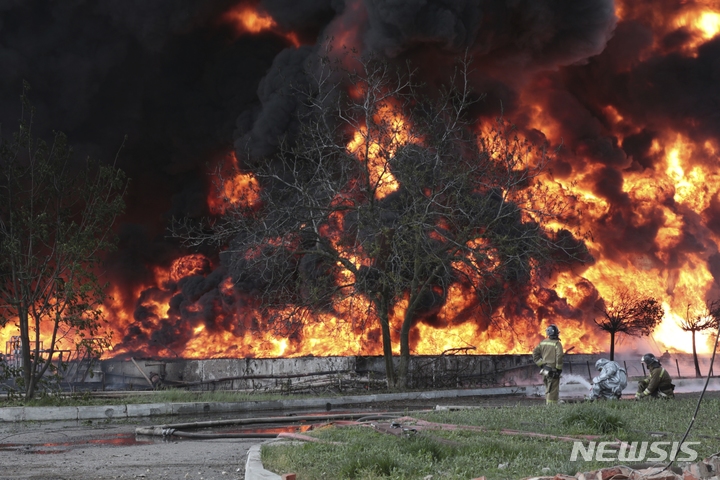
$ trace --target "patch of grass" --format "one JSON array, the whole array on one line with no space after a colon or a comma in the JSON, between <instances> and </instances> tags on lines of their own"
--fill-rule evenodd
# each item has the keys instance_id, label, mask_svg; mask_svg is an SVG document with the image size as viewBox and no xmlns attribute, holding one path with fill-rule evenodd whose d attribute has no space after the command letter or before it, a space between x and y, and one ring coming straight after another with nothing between
<instances>
[{"instance_id":1,"label":"patch of grass","mask_svg":"<svg viewBox=\"0 0 720 480\"><path fill-rule=\"evenodd\" d=\"M413 435L408 441L402 444L403 448L403 453L410 455L422 457L429 456L430 460L434 462L439 462L459 454L459 447L463 447L462 443L450 441L441 442L439 439L430 437L426 435Z\"/></svg>"},{"instance_id":2,"label":"patch of grass","mask_svg":"<svg viewBox=\"0 0 720 480\"><path fill-rule=\"evenodd\" d=\"M375 452L369 456L362 456L351 458L344 464L339 467L338 475L342 478L355 479L365 477L375 478L388 476L399 467L396 461L386 452Z\"/></svg>"},{"instance_id":3,"label":"patch of grass","mask_svg":"<svg viewBox=\"0 0 720 480\"><path fill-rule=\"evenodd\" d=\"M595 404L577 404L562 412L560 419L561 423L567 428L569 433L596 434L607 434L616 433L624 428L624 422L617 414L610 410Z\"/></svg>"}]
</instances>

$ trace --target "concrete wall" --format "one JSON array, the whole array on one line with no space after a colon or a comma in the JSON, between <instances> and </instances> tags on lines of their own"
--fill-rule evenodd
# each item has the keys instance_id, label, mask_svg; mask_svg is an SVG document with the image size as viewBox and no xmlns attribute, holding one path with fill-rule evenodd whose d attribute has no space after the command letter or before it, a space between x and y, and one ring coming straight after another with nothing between
<instances>
[{"instance_id":1,"label":"concrete wall","mask_svg":"<svg viewBox=\"0 0 720 480\"><path fill-rule=\"evenodd\" d=\"M178 386L202 390L223 389L260 391L297 391L305 386L317 388L324 386L345 390L361 388L383 387L385 377L385 363L383 357L300 357L276 359L148 359L104 360L94 366L92 376L87 376L83 384L75 387L96 390L147 390L161 385ZM409 386L415 388L473 388L497 386L530 385L539 383L538 369L532 362L531 355L441 355L441 356L412 356L409 368ZM588 380L597 374L594 368L595 361L605 355L569 354L565 356L564 375L576 375ZM677 354L663 360L663 364L674 378L695 376L691 354ZM630 378L644 375L639 355L615 358L627 370ZM709 358L701 361L702 373L707 373Z\"/></svg>"},{"instance_id":2,"label":"concrete wall","mask_svg":"<svg viewBox=\"0 0 720 480\"><path fill-rule=\"evenodd\" d=\"M335 373L351 373L355 371L355 357L300 357L298 358L266 359L208 359L204 360L186 359L154 360L103 360L101 364L107 388L117 384L124 384L140 390L150 387L147 377L153 380L158 374L165 385L194 386L201 384L223 384L222 388L246 390L278 389L287 383L304 376L311 377L315 374L331 375Z\"/></svg>"},{"instance_id":3,"label":"concrete wall","mask_svg":"<svg viewBox=\"0 0 720 480\"><path fill-rule=\"evenodd\" d=\"M103 360L100 365L104 378L105 388L147 389L151 387L149 380L162 379L163 384L183 386L226 389L253 390L280 390L304 383L333 382L332 378L336 377L362 384L382 383L385 377L385 363L383 357L300 357L277 359L209 359L205 360L183 359L153 360ZM442 356L412 356L409 368L409 382L411 387L450 388L470 388L538 383L537 368L532 362L530 355L446 355ZM587 366L593 368L597 355L566 355L565 373L577 373L587 377ZM394 358L396 365L400 359Z\"/></svg>"}]
</instances>

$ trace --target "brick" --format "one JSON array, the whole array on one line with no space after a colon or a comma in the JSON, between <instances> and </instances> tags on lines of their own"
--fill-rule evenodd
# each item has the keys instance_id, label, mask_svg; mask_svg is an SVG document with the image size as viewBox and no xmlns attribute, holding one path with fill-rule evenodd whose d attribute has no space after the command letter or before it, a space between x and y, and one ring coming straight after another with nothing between
<instances>
[{"instance_id":1,"label":"brick","mask_svg":"<svg viewBox=\"0 0 720 480\"><path fill-rule=\"evenodd\" d=\"M646 480L682 480L682 477L669 470L653 474L643 477Z\"/></svg>"},{"instance_id":2,"label":"brick","mask_svg":"<svg viewBox=\"0 0 720 480\"><path fill-rule=\"evenodd\" d=\"M631 478L635 470L631 468L626 466L618 466L615 468L619 468L621 472L621 474L627 476L625 477Z\"/></svg>"},{"instance_id":3,"label":"brick","mask_svg":"<svg viewBox=\"0 0 720 480\"><path fill-rule=\"evenodd\" d=\"M711 469L708 465L702 462L698 462L689 465L686 469L690 474L699 479L705 479L709 478L713 476Z\"/></svg>"},{"instance_id":4,"label":"brick","mask_svg":"<svg viewBox=\"0 0 720 480\"><path fill-rule=\"evenodd\" d=\"M596 480L597 478L597 471L593 471L589 472L585 472L576 474L576 476L577 480Z\"/></svg>"},{"instance_id":5,"label":"brick","mask_svg":"<svg viewBox=\"0 0 720 480\"><path fill-rule=\"evenodd\" d=\"M684 470L683 473L683 480L700 480L699 478L693 475L690 471L686 470Z\"/></svg>"},{"instance_id":6,"label":"brick","mask_svg":"<svg viewBox=\"0 0 720 480\"><path fill-rule=\"evenodd\" d=\"M713 455L705 460L704 464L705 463L711 467L712 471L715 476L719 476L720 474L720 457Z\"/></svg>"},{"instance_id":7,"label":"brick","mask_svg":"<svg viewBox=\"0 0 720 480\"><path fill-rule=\"evenodd\" d=\"M282 480L296 480L296 474L294 473L286 473L288 474L283 474L281 477Z\"/></svg>"},{"instance_id":8,"label":"brick","mask_svg":"<svg viewBox=\"0 0 720 480\"><path fill-rule=\"evenodd\" d=\"M622 471L619 467L611 467L609 468L604 468L596 472L596 479L599 480L610 480L608 479L620 480L619 475L623 480L628 478Z\"/></svg>"}]
</instances>

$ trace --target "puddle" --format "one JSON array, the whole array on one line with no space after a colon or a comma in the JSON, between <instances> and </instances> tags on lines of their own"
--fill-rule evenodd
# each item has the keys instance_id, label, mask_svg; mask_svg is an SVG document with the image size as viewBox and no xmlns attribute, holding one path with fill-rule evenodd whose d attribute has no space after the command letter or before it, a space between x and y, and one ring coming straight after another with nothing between
<instances>
[{"instance_id":1,"label":"puddle","mask_svg":"<svg viewBox=\"0 0 720 480\"><path fill-rule=\"evenodd\" d=\"M102 445L113 446L128 446L154 443L151 439L137 437L132 433L123 433L121 434L113 434L105 438L85 439L76 441L64 442L55 442L29 445L27 444L16 444L8 443L0 444L0 451L15 451L20 453L37 454L55 454L67 452L68 450L92 446Z\"/></svg>"}]
</instances>

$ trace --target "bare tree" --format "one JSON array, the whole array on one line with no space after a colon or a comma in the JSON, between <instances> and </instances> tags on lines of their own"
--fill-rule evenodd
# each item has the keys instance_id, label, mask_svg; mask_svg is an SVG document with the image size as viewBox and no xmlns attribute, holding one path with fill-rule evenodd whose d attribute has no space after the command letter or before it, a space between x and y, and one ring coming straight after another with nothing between
<instances>
[{"instance_id":1,"label":"bare tree","mask_svg":"<svg viewBox=\"0 0 720 480\"><path fill-rule=\"evenodd\" d=\"M713 315L712 310L714 306L712 302L708 302L703 310L691 312L691 305L688 305L685 317L678 322L678 326L684 331L691 332L692 338L692 345L693 355L696 377L702 377L700 370L696 346L696 332L699 332L717 328L718 324L718 320Z\"/></svg>"},{"instance_id":2,"label":"bare tree","mask_svg":"<svg viewBox=\"0 0 720 480\"><path fill-rule=\"evenodd\" d=\"M602 318L593 320L600 329L610 334L610 359L614 361L614 349L617 334L621 333L630 336L648 336L660 322L664 314L661 304L655 299L630 290L626 288L614 290L612 299L608 302L604 302L598 307L602 314Z\"/></svg>"},{"instance_id":3,"label":"bare tree","mask_svg":"<svg viewBox=\"0 0 720 480\"><path fill-rule=\"evenodd\" d=\"M251 284L266 307L283 320L275 323L284 335L292 335L307 318L321 318L325 314L349 320L359 332L379 322L389 388L405 387L411 349L410 332L417 321L443 305L451 288L458 285L475 295L488 319L513 286L525 285L533 272L560 261L573 262L586 257L585 245L566 230L551 231L544 226L568 213L569 207L536 182L550 160L547 152L522 140L512 126L501 120L480 136L468 109L481 98L469 89L469 60L462 60L446 88L431 92L415 83L412 68L401 71L376 58L346 58L352 69L324 57L307 65L310 81L295 95L303 100L297 133L283 138L274 157L257 159L248 154L242 159L254 180L253 201L241 202L203 231L184 221L175 225L173 234L193 246L210 240L229 246L222 255L236 283ZM396 368L393 358L394 342L399 342L400 357Z\"/></svg>"},{"instance_id":4,"label":"bare tree","mask_svg":"<svg viewBox=\"0 0 720 480\"><path fill-rule=\"evenodd\" d=\"M0 327L14 322L18 327L21 346L21 375L16 382L25 398L32 398L48 369L52 370L58 342L81 349L93 351L108 346L108 339L100 334L103 317L101 307L104 297L104 290L96 274L102 252L113 246L110 230L114 220L124 207L122 198L126 185L124 174L113 166L100 165L89 161L75 161L63 134L56 134L52 145L32 137L33 111L26 98L26 85L23 92L23 109L18 132L10 139L0 138Z\"/></svg>"}]
</instances>

